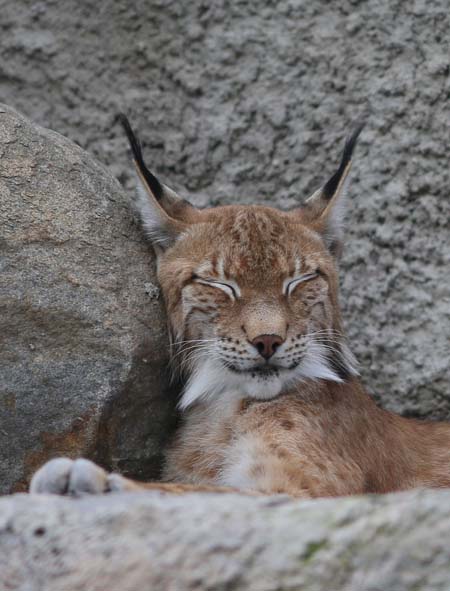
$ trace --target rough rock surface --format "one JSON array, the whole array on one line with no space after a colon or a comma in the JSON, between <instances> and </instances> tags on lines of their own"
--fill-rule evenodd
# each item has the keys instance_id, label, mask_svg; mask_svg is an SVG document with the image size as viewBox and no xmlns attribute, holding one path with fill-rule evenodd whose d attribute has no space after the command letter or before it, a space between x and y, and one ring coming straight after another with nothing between
<instances>
[{"instance_id":1,"label":"rough rock surface","mask_svg":"<svg viewBox=\"0 0 450 591\"><path fill-rule=\"evenodd\" d=\"M53 497L28 497L20 495L0 500L0 588L10 591L73 591L83 589L94 591L190 590L195 591L300 591L447 591L450 587L450 569L448 541L450 536L450 491L417 491L390 496L295 502L283 498L251 498L235 495L191 495L177 498L155 494L112 495L76 500Z\"/></svg>"},{"instance_id":2,"label":"rough rock surface","mask_svg":"<svg viewBox=\"0 0 450 591\"><path fill-rule=\"evenodd\" d=\"M85 152L58 134L38 128L7 107L1 107L0 113L0 493L24 489L31 473L51 456L64 455L75 456L86 455L118 470L146 478L157 475L162 445L170 427L174 397L167 390L166 369L168 358L164 311L160 299L154 297L154 275L153 258L133 220L128 200L117 182Z\"/></svg>"},{"instance_id":3,"label":"rough rock surface","mask_svg":"<svg viewBox=\"0 0 450 591\"><path fill-rule=\"evenodd\" d=\"M449 229L448 98L449 94L450 16L447 0L403 0L343 1L270 0L227 2L153 0L135 2L98 0L46 2L0 0L0 99L20 109L36 121L68 136L99 157L121 180L130 183L126 144L118 128L111 126L114 113L124 108L142 130L149 161L166 182L200 204L258 200L288 208L311 193L334 168L348 124L367 111L367 126L358 149L350 186L349 241L343 262L343 305L353 348L361 362L363 378L383 405L408 415L450 419L448 388L449 282Z\"/></svg>"}]
</instances>

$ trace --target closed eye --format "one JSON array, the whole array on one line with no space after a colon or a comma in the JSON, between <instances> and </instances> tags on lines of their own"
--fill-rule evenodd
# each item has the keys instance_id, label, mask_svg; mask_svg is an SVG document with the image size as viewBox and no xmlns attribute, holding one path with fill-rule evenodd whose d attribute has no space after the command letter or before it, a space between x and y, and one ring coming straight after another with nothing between
<instances>
[{"instance_id":1,"label":"closed eye","mask_svg":"<svg viewBox=\"0 0 450 591\"><path fill-rule=\"evenodd\" d=\"M297 277L293 279L285 279L283 286L283 293L288 296L292 293L295 288L301 283L309 281L314 279L318 277L320 273L317 270L316 272L305 274L301 276Z\"/></svg>"},{"instance_id":2,"label":"closed eye","mask_svg":"<svg viewBox=\"0 0 450 591\"><path fill-rule=\"evenodd\" d=\"M212 279L207 279L196 276L194 279L195 282L218 288L225 292L233 301L237 299L240 295L240 290L238 285L234 282L223 282L218 280Z\"/></svg>"}]
</instances>

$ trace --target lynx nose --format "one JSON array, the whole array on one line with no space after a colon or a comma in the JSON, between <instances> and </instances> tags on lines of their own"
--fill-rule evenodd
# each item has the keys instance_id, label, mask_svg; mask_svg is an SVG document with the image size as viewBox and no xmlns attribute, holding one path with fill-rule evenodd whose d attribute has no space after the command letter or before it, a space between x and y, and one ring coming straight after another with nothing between
<instances>
[{"instance_id":1,"label":"lynx nose","mask_svg":"<svg viewBox=\"0 0 450 591\"><path fill-rule=\"evenodd\" d=\"M264 334L258 336L251 341L251 344L258 350L259 354L267 360L275 353L278 348L283 342L283 340L280 336L271 334Z\"/></svg>"}]
</instances>

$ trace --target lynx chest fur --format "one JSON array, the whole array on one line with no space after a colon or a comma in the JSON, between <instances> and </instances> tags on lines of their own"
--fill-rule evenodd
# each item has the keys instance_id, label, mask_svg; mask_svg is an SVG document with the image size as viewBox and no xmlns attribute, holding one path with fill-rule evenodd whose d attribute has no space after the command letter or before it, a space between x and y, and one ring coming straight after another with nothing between
<instances>
[{"instance_id":1,"label":"lynx chest fur","mask_svg":"<svg viewBox=\"0 0 450 591\"><path fill-rule=\"evenodd\" d=\"M356 384L352 384L358 405L346 399L346 386L331 384L324 396L323 385L308 384L296 391L269 401L259 401L249 398L243 399L238 391L228 392L229 400L225 406L220 400L199 404L187 412L173 444L168 451L164 479L168 481L188 482L192 484L229 486L237 489L267 493L279 492L305 497L332 496L370 491L375 486L380 490L389 490L389 484L383 475L390 461L379 458L373 462L382 428L376 430L370 419L373 410L371 400L366 400ZM392 460L400 466L401 458L394 458L400 450L392 451Z\"/></svg>"}]
</instances>

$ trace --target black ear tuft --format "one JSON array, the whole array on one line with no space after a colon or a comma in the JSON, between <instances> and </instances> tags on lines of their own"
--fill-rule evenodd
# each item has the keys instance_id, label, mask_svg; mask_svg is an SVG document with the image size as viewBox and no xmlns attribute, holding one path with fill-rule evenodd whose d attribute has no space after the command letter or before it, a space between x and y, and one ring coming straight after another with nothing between
<instances>
[{"instance_id":1,"label":"black ear tuft","mask_svg":"<svg viewBox=\"0 0 450 591\"><path fill-rule=\"evenodd\" d=\"M327 182L322 189L322 195L325 200L329 200L334 196L345 173L351 161L353 152L360 134L365 125L365 120L357 124L355 128L346 140L339 168Z\"/></svg>"},{"instance_id":2,"label":"black ear tuft","mask_svg":"<svg viewBox=\"0 0 450 591\"><path fill-rule=\"evenodd\" d=\"M127 136L137 168L154 196L158 201L162 198L164 191L163 187L159 181L147 167L144 161L142 153L142 147L138 137L134 132L126 115L122 113L119 113L116 119L122 126Z\"/></svg>"}]
</instances>

